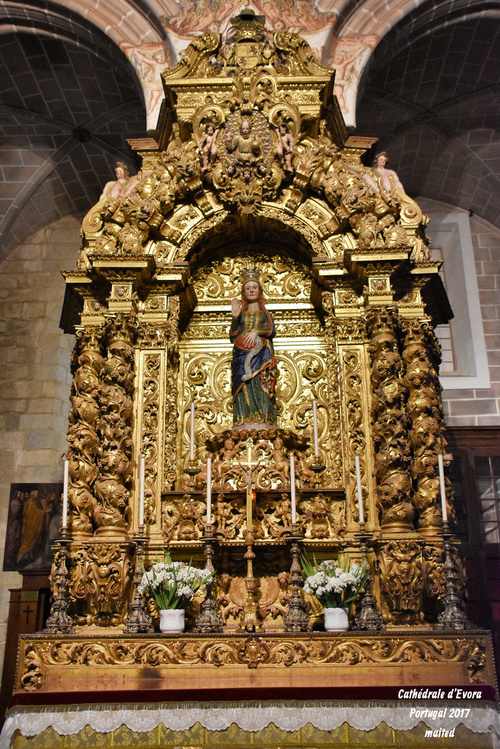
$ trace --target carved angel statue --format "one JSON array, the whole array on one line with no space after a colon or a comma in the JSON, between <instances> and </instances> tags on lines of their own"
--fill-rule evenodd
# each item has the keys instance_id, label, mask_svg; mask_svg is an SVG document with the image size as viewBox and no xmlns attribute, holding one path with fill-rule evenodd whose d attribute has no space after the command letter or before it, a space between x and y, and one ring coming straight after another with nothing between
<instances>
[{"instance_id":1,"label":"carved angel statue","mask_svg":"<svg viewBox=\"0 0 500 749\"><path fill-rule=\"evenodd\" d=\"M107 182L100 197L100 200L107 197L112 200L116 200L130 195L139 181L136 176L130 177L127 166L122 162L117 162L115 168L116 180Z\"/></svg>"},{"instance_id":2,"label":"carved angel statue","mask_svg":"<svg viewBox=\"0 0 500 749\"><path fill-rule=\"evenodd\" d=\"M367 171L362 175L362 179L377 192L392 192L396 189L404 193L404 188L396 172L386 168L389 160L387 153L384 151L376 155L371 168L375 172L376 180Z\"/></svg>"}]
</instances>

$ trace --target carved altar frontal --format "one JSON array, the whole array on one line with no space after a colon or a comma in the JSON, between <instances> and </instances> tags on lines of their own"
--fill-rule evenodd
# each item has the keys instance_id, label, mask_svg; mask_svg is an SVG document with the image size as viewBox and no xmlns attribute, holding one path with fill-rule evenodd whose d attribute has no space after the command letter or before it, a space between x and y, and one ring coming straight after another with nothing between
<instances>
[{"instance_id":1,"label":"carved altar frontal","mask_svg":"<svg viewBox=\"0 0 500 749\"><path fill-rule=\"evenodd\" d=\"M191 43L179 65L163 73L166 98L155 136L129 142L142 168L135 177L119 176L84 219L78 266L64 274L78 314L66 324L76 335L68 444L68 518L57 544L52 576L53 604L45 633L21 638L16 688L20 695L122 690L178 692L200 689L285 689L377 686L496 685L489 634L469 625L465 612L465 576L453 527L453 496L438 468L446 443L439 377L440 348L433 331L452 314L425 236L426 218L382 158L371 168L362 161L375 139L348 135L333 93L333 72L319 64L307 43L296 34L266 30L264 19L245 11L227 37L206 33ZM185 634L158 635L159 607L139 588L143 571L165 557L208 567L214 577L187 607ZM324 633L322 605L303 590L302 558L320 562L336 555L366 568L370 575L358 599L348 602L351 632Z\"/></svg>"},{"instance_id":2,"label":"carved altar frontal","mask_svg":"<svg viewBox=\"0 0 500 749\"><path fill-rule=\"evenodd\" d=\"M141 692L156 690L162 693L162 699L193 699L210 690L226 690L227 698L234 700L254 689L257 700L264 691L275 690L274 697L278 698L294 690L308 689L309 698L320 692L326 698L328 689L343 687L441 687L461 685L465 693L470 686L470 695L478 685L495 685L490 634L481 630L461 634L405 630L397 633L367 633L351 632L335 635L318 632L285 635L281 633L253 635L155 635L68 635L63 638L52 635L22 636L16 683L17 695L52 693L67 693L67 702L72 703L71 693L136 692L139 701Z\"/></svg>"}]
</instances>

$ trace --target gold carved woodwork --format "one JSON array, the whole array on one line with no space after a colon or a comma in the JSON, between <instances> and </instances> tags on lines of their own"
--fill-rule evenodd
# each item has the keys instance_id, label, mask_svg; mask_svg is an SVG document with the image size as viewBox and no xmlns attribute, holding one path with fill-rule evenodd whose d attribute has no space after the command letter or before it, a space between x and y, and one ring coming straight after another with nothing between
<instances>
[{"instance_id":1,"label":"gold carved woodwork","mask_svg":"<svg viewBox=\"0 0 500 749\"><path fill-rule=\"evenodd\" d=\"M202 496L189 493L181 495L174 493L164 495L162 503L162 529L166 542L170 544L177 541L181 542L202 540L204 534L206 511L206 504Z\"/></svg>"},{"instance_id":2,"label":"gold carved woodwork","mask_svg":"<svg viewBox=\"0 0 500 749\"><path fill-rule=\"evenodd\" d=\"M98 458L100 450L97 423L100 414L99 391L100 378L104 360L102 353L102 339L103 331L99 328L91 327L77 331L75 347L72 358L72 368L74 374L71 397L70 424L68 432L68 449L70 485L69 494L72 532L78 534L89 534L93 532L93 521L96 502L93 492L94 483L98 474Z\"/></svg>"},{"instance_id":3,"label":"gold carved woodwork","mask_svg":"<svg viewBox=\"0 0 500 749\"><path fill-rule=\"evenodd\" d=\"M436 545L426 545L423 548L422 552L423 570L423 607L427 621L437 621L439 607L439 603L444 597L446 590L445 584L446 584L443 566L444 562L442 546Z\"/></svg>"},{"instance_id":4,"label":"gold carved woodwork","mask_svg":"<svg viewBox=\"0 0 500 749\"><path fill-rule=\"evenodd\" d=\"M422 551L418 542L409 540L390 541L379 552L378 563L381 572L380 581L383 599L389 621L397 625L413 625L420 624L423 620L423 606L422 602L423 590L423 573Z\"/></svg>"},{"instance_id":5,"label":"gold carved woodwork","mask_svg":"<svg viewBox=\"0 0 500 749\"><path fill-rule=\"evenodd\" d=\"M144 519L150 526L155 524L161 495L163 467L164 463L163 457L164 411L164 401L162 395L162 385L166 380L166 358L169 352L164 350L147 349L140 352L138 367L139 380L141 384L141 390L138 394L137 415L137 423L136 430L139 443L137 453L143 455L145 459L145 490ZM139 479L139 462L137 458L135 475L137 487Z\"/></svg>"},{"instance_id":6,"label":"gold carved woodwork","mask_svg":"<svg viewBox=\"0 0 500 749\"><path fill-rule=\"evenodd\" d=\"M200 273L193 276L193 284L200 309L206 306L229 304L233 298L241 296L241 289L243 269L253 262L260 270L260 281L264 288L267 306L278 303L286 305L285 309L289 309L300 303L305 306L310 301L312 281L312 274L303 265L292 258L276 258L261 252L256 252L247 247L244 253L236 257L227 257L213 262Z\"/></svg>"},{"instance_id":7,"label":"gold carved woodwork","mask_svg":"<svg viewBox=\"0 0 500 749\"><path fill-rule=\"evenodd\" d=\"M254 23L239 25L232 40L208 33L191 42L181 63L164 73L166 104L155 140L132 142L142 160L142 170L126 182L120 198L104 196L84 219L79 267L66 277L85 302L73 360L74 378L69 432L71 549L69 554L70 598L78 621L106 626L124 618L130 593L130 554L126 544L138 527L140 455L145 455L145 526L148 562L164 554L165 542L180 558L201 557L206 529L206 458L212 456L214 560L223 564L227 579L216 569L216 594L227 628L234 630L244 622L248 606L243 568L227 572L232 557L244 566L247 470L244 461L247 435L232 433L230 300L241 295L241 270L250 264L259 266L267 305L276 320L278 429L252 436L257 466L251 475L255 500L252 531L258 567L267 548L273 572L258 571L254 600L260 624L279 631L290 595L288 538L291 528L289 453L296 455L297 527L305 546L324 557L340 550L360 559L359 506L355 478L355 457L359 456L366 527L374 536L368 553L373 575L373 592L389 626L434 624L445 592L436 460L445 445L437 368L439 356L424 305L438 288L438 265L430 260L424 232L426 221L417 205L400 188L382 189L379 173L362 165L361 156L374 141L349 138L332 93L332 71L316 62L306 42L293 33L279 33L265 43ZM243 647L253 667L268 661L273 646L250 643ZM338 654L339 663L363 662L366 650L355 645ZM319 465L315 465L312 399L318 404ZM195 468L190 461L190 403L195 402ZM104 569L117 579L106 609ZM320 623L313 609L310 622Z\"/></svg>"},{"instance_id":8,"label":"gold carved woodwork","mask_svg":"<svg viewBox=\"0 0 500 749\"><path fill-rule=\"evenodd\" d=\"M259 686L329 686L337 673L347 685L378 685L401 686L400 673L402 668L411 667L412 685L417 686L494 683L494 671L491 664L491 641L487 633L405 633L370 634L353 633L329 635L318 632L305 635L266 633L255 636L232 634L170 638L118 636L103 639L89 633L64 640L55 635L21 636L16 689L23 692L44 692L56 689L70 691L78 690L83 680L88 690L103 690L103 667L107 678L113 673L116 683L138 683L138 674L145 669L153 669L158 687L175 689L188 676L191 687L206 687L208 678L224 685L224 666L232 665L231 674L248 680L248 668L254 671L252 678ZM272 684L266 679L271 665L273 676Z\"/></svg>"},{"instance_id":9,"label":"gold carved woodwork","mask_svg":"<svg viewBox=\"0 0 500 749\"><path fill-rule=\"evenodd\" d=\"M398 346L398 324L396 312L389 308L381 308L368 314L367 321L370 338L369 351L371 359L372 427L373 438L377 504L382 527L411 530L414 512L411 502L411 485L409 474L410 457L407 436L407 424L403 408L406 395L406 387L401 376L402 362Z\"/></svg>"},{"instance_id":10,"label":"gold carved woodwork","mask_svg":"<svg viewBox=\"0 0 500 749\"><path fill-rule=\"evenodd\" d=\"M297 528L306 541L341 542L346 529L345 506L343 497L337 492L307 489L301 491L297 501ZM204 496L197 493L172 493L164 493L162 504L163 531L166 540L172 548L186 542L199 541L203 538L206 519L206 505ZM255 542L285 542L292 529L290 497L289 489L285 492L256 490L253 529ZM215 496L212 513L216 536L220 544L242 543L245 539L246 529L246 507L244 491L219 491Z\"/></svg>"},{"instance_id":11,"label":"gold carved woodwork","mask_svg":"<svg viewBox=\"0 0 500 749\"><path fill-rule=\"evenodd\" d=\"M72 545L68 562L69 572L69 595L76 624L85 625L111 626L122 624L127 613L133 574L132 547L129 543L118 543L110 539L107 543L99 542L76 543Z\"/></svg>"},{"instance_id":12,"label":"gold carved woodwork","mask_svg":"<svg viewBox=\"0 0 500 749\"><path fill-rule=\"evenodd\" d=\"M184 390L180 408L184 416L183 440L180 446L180 464L186 467L189 457L189 408L192 401L196 402L197 423L202 422L204 426L202 430L195 426L198 461L206 462L205 440L230 426L231 418L230 365L229 343L206 344L202 353L184 351L184 342L181 346L181 362L180 377ZM322 447L321 456L327 466L327 476L330 477L331 455L338 462L338 449L332 447L325 413L330 413L331 406L325 398L326 384L326 373L320 349L306 354L299 350L295 350L277 341L275 347L278 359L279 379L277 390L278 411L283 428L295 429L298 434L307 436L313 453L312 436L312 398L314 393L318 401L318 416Z\"/></svg>"},{"instance_id":13,"label":"gold carved woodwork","mask_svg":"<svg viewBox=\"0 0 500 749\"><path fill-rule=\"evenodd\" d=\"M180 302L177 297L169 297L168 318L170 329L169 341L170 345L167 354L165 389L165 396L164 453L164 489L173 487L177 476L176 461L177 455L176 448L178 424L178 412L177 408L178 396L178 385L180 373L179 339Z\"/></svg>"},{"instance_id":14,"label":"gold carved woodwork","mask_svg":"<svg viewBox=\"0 0 500 749\"><path fill-rule=\"evenodd\" d=\"M248 263L257 262L262 270L261 277L266 296L266 302L274 312L278 334L283 333L275 341L279 372L277 391L278 412L282 428L291 429L308 438L312 456L312 397L318 400L318 420L323 459L328 469L322 479L324 485L338 486L340 482L341 450L333 445L330 429L335 426L334 439L338 439L340 421L338 415L339 394L337 381L327 397L327 379L335 378L335 368L327 373L324 352L321 341L325 335L310 302L312 280L305 268L293 260L273 261L265 254L245 255L214 262L207 272L194 276L193 283L200 311L193 318L182 340L179 382L183 383L184 395L180 397L179 409L183 414L182 442L179 446L179 463L186 468L189 456L189 408L192 401L196 403L195 441L198 459L204 465L207 454L203 446L206 439L229 427L231 422L230 353L228 334L230 323L229 307L231 298L241 295L241 271ZM306 318L306 333L313 326L321 338L306 342L303 336L303 327L293 322L303 314ZM282 308L288 322L280 323ZM201 431L197 426L200 422L205 426ZM297 348L297 337L302 349ZM223 308L224 313L214 311Z\"/></svg>"},{"instance_id":15,"label":"gold carved woodwork","mask_svg":"<svg viewBox=\"0 0 500 749\"><path fill-rule=\"evenodd\" d=\"M98 529L114 529L127 530L131 520L130 493L132 482L132 428L134 381L134 344L137 333L137 323L135 319L127 316L118 316L107 319L105 334L107 353L104 359L99 394L100 413L97 422L97 429L100 440L99 472L94 482L95 495L98 501L94 511L94 522Z\"/></svg>"},{"instance_id":16,"label":"gold carved woodwork","mask_svg":"<svg viewBox=\"0 0 500 749\"><path fill-rule=\"evenodd\" d=\"M258 590L256 613L257 619L265 623L266 632L284 631L283 617L288 612L288 604L291 592L290 585L290 576L288 572L278 571L276 568L274 575L260 575L255 582ZM238 575L236 570L231 569L231 575L227 572L218 575L215 594L217 606L223 619L225 627L228 632L241 631L243 627L247 597L246 580ZM285 562L286 556L281 550L281 562Z\"/></svg>"},{"instance_id":17,"label":"gold carved woodwork","mask_svg":"<svg viewBox=\"0 0 500 749\"><path fill-rule=\"evenodd\" d=\"M437 369L440 358L439 346L428 321L411 321L406 324L403 355L406 365L406 381L409 392L407 406L410 426L409 441L413 456L412 472L414 484L413 502L418 515L418 529L432 531L441 526L440 494L437 455L445 453L444 430L444 420L440 396L441 390ZM450 505L450 513L452 518L452 510Z\"/></svg>"},{"instance_id":18,"label":"gold carved woodwork","mask_svg":"<svg viewBox=\"0 0 500 749\"><path fill-rule=\"evenodd\" d=\"M348 492L348 504L351 516L355 521L359 520L359 501L357 493L355 474L355 455L360 456L360 466L363 496L366 489L371 489L371 482L368 476L366 456L371 454L371 446L367 441L365 435L370 433L370 424L367 411L368 393L362 373L367 371L366 351L363 345L356 346L339 344L338 349L341 371L341 379L343 391L343 419L348 437L344 444L346 465L349 466L350 478ZM370 516L370 521L373 522L374 518Z\"/></svg>"}]
</instances>

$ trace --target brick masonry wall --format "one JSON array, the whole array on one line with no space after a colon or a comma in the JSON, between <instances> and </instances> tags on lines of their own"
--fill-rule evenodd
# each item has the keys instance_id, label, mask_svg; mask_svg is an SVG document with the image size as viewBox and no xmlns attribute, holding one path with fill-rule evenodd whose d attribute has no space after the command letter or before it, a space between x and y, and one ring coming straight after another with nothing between
<instances>
[{"instance_id":1,"label":"brick masonry wall","mask_svg":"<svg viewBox=\"0 0 500 749\"><path fill-rule=\"evenodd\" d=\"M482 389L463 389L457 390L447 389L443 390L443 402L447 426L500 426L500 231L482 219L471 215L470 220L471 236L477 277L482 325L484 331L491 387ZM416 199L424 212L438 213L464 212L449 205L416 197Z\"/></svg>"},{"instance_id":2,"label":"brick masonry wall","mask_svg":"<svg viewBox=\"0 0 500 749\"><path fill-rule=\"evenodd\" d=\"M12 252L0 265L0 506L0 554L3 561L6 526L11 483L62 482L61 454L65 451L70 389L70 357L75 337L63 334L59 326L65 287L61 271L75 267L79 238L80 218L65 218L35 234ZM15 572L0 572L0 662L3 657L10 588L22 586L21 576Z\"/></svg>"},{"instance_id":3,"label":"brick masonry wall","mask_svg":"<svg viewBox=\"0 0 500 749\"><path fill-rule=\"evenodd\" d=\"M455 423L469 425L467 415L473 415L477 426L500 425L500 232L482 219L472 216L471 227L482 318L486 344L491 385L490 391L475 390L474 394L476 409L472 408L464 397L455 401L449 396L450 417L459 419L465 415L465 421L459 421Z\"/></svg>"}]
</instances>

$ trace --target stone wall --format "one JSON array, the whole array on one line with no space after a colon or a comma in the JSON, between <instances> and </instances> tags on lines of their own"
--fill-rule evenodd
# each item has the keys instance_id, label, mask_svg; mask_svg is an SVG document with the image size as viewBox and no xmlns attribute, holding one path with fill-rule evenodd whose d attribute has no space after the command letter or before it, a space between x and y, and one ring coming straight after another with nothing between
<instances>
[{"instance_id":1,"label":"stone wall","mask_svg":"<svg viewBox=\"0 0 500 749\"><path fill-rule=\"evenodd\" d=\"M430 230L433 225L432 216L455 213L467 217L469 222L474 264L477 277L477 287L479 302L472 324L484 337L484 343L486 348L484 361L477 362L476 374L486 380L486 387L449 387L446 381L448 377L443 377L443 400L447 426L500 426L500 232L490 224L483 220L451 206L433 201L416 198L425 213L431 216ZM456 330L452 335L453 347L457 349L467 344ZM448 256L446 263L455 262L453 256ZM445 283L447 274L445 265Z\"/></svg>"},{"instance_id":2,"label":"stone wall","mask_svg":"<svg viewBox=\"0 0 500 749\"><path fill-rule=\"evenodd\" d=\"M11 483L62 482L61 454L65 451L70 389L70 358L74 336L64 334L59 327L65 286L61 271L74 268L79 244L80 218L65 218L38 232L9 255L0 266L0 381L1 385L0 414L0 554L3 562L5 535ZM21 576L15 572L0 572L0 655L2 659L8 612L9 588L22 586Z\"/></svg>"}]
</instances>

